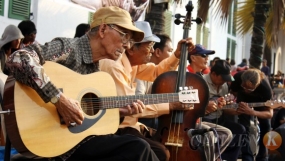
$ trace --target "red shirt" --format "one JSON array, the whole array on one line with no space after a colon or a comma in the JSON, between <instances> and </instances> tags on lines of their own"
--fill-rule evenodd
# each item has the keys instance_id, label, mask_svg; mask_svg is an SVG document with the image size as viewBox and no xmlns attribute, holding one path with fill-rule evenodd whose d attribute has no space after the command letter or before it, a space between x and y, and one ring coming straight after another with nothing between
<instances>
[{"instance_id":1,"label":"red shirt","mask_svg":"<svg viewBox=\"0 0 285 161\"><path fill-rule=\"evenodd\" d=\"M188 72L193 73L195 73L193 69L189 64L187 67Z\"/></svg>"}]
</instances>

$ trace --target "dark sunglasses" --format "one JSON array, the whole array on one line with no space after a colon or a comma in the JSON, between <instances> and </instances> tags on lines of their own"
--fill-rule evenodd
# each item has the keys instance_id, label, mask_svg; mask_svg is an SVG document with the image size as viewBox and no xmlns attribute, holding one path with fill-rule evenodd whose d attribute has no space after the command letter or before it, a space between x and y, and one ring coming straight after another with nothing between
<instances>
[{"instance_id":1,"label":"dark sunglasses","mask_svg":"<svg viewBox=\"0 0 285 161\"><path fill-rule=\"evenodd\" d=\"M256 89L254 88L255 89L250 89L245 87L242 85L241 86L244 90L248 90L248 91L252 92Z\"/></svg>"},{"instance_id":2,"label":"dark sunglasses","mask_svg":"<svg viewBox=\"0 0 285 161\"><path fill-rule=\"evenodd\" d=\"M193 56L200 56L204 58L205 58L209 55L203 54L196 54Z\"/></svg>"}]
</instances>

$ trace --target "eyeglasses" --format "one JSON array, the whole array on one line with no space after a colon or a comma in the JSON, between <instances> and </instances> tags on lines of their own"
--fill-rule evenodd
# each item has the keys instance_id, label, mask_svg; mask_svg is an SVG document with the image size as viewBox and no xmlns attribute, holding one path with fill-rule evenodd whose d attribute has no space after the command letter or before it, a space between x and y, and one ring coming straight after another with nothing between
<instances>
[{"instance_id":1,"label":"eyeglasses","mask_svg":"<svg viewBox=\"0 0 285 161\"><path fill-rule=\"evenodd\" d=\"M204 54L196 54L193 56L199 56L204 58L208 57L208 55Z\"/></svg>"},{"instance_id":2,"label":"eyeglasses","mask_svg":"<svg viewBox=\"0 0 285 161\"><path fill-rule=\"evenodd\" d=\"M242 85L241 86L244 90L248 90L248 91L252 92L256 89L254 88L255 89L250 89L245 87Z\"/></svg>"},{"instance_id":3,"label":"eyeglasses","mask_svg":"<svg viewBox=\"0 0 285 161\"><path fill-rule=\"evenodd\" d=\"M129 42L131 44L135 43L134 42L134 40L130 38L132 37L127 33L125 33L114 27L114 25L107 25L122 35L122 38L121 36L123 44L125 44Z\"/></svg>"}]
</instances>

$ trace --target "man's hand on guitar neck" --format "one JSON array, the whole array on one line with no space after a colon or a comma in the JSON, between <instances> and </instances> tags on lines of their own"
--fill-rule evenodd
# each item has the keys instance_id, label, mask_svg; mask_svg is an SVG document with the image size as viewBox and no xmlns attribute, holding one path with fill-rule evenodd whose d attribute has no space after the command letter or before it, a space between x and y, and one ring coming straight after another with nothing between
<instances>
[{"instance_id":1,"label":"man's hand on guitar neck","mask_svg":"<svg viewBox=\"0 0 285 161\"><path fill-rule=\"evenodd\" d=\"M66 125L70 126L72 122L73 123L76 123L77 125L81 125L83 121L84 117L82 109L79 102L76 100L70 99L66 97L63 93L61 93L58 101L55 105L59 113L64 121Z\"/></svg>"},{"instance_id":2,"label":"man's hand on guitar neck","mask_svg":"<svg viewBox=\"0 0 285 161\"><path fill-rule=\"evenodd\" d=\"M193 104L184 103L178 102L172 102L174 103L169 103L169 109L172 110L189 110L193 109Z\"/></svg>"},{"instance_id":3,"label":"man's hand on guitar neck","mask_svg":"<svg viewBox=\"0 0 285 161\"><path fill-rule=\"evenodd\" d=\"M120 117L128 116L140 113L142 113L145 108L145 106L143 102L139 100L136 101L138 102L133 102L132 106L129 105L121 108L119 108L120 113Z\"/></svg>"},{"instance_id":4,"label":"man's hand on guitar neck","mask_svg":"<svg viewBox=\"0 0 285 161\"><path fill-rule=\"evenodd\" d=\"M267 119L271 119L273 115L273 109L270 109L268 106L267 109L262 111L258 111L254 110L254 108L249 106L248 103L243 102L239 102L238 107L236 110L237 113L240 114L244 114L259 117L257 118Z\"/></svg>"},{"instance_id":5,"label":"man's hand on guitar neck","mask_svg":"<svg viewBox=\"0 0 285 161\"><path fill-rule=\"evenodd\" d=\"M220 97L214 100L210 100L208 105L205 111L205 114L207 114L211 113L215 111L219 108L221 108L226 105L226 101L224 97Z\"/></svg>"},{"instance_id":6,"label":"man's hand on guitar neck","mask_svg":"<svg viewBox=\"0 0 285 161\"><path fill-rule=\"evenodd\" d=\"M237 109L236 110L237 113L241 114L245 114L253 116L255 116L255 110L254 112L253 108L249 107L247 103L243 102L240 102Z\"/></svg>"}]
</instances>

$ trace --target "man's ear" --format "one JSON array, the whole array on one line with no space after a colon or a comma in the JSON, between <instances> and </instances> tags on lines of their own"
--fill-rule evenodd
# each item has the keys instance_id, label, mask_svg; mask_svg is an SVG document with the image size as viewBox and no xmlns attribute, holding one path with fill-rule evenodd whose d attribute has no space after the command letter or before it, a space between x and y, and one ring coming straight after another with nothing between
<instances>
[{"instance_id":1,"label":"man's ear","mask_svg":"<svg viewBox=\"0 0 285 161\"><path fill-rule=\"evenodd\" d=\"M134 55L134 51L133 50L134 50L134 47L133 46L130 49L126 49L126 51L125 52L129 55L131 56ZM126 51L127 51L127 52Z\"/></svg>"},{"instance_id":2,"label":"man's ear","mask_svg":"<svg viewBox=\"0 0 285 161\"><path fill-rule=\"evenodd\" d=\"M195 62L196 61L195 56L191 55L190 56L189 58L191 59L191 62Z\"/></svg>"},{"instance_id":3,"label":"man's ear","mask_svg":"<svg viewBox=\"0 0 285 161\"><path fill-rule=\"evenodd\" d=\"M98 30L100 37L102 37L103 38L105 34L107 27L107 25L105 24L101 24L99 27L99 32Z\"/></svg>"},{"instance_id":4,"label":"man's ear","mask_svg":"<svg viewBox=\"0 0 285 161\"><path fill-rule=\"evenodd\" d=\"M153 56L158 57L160 57L161 52L159 48L157 48L153 51L155 52L151 55Z\"/></svg>"}]
</instances>

